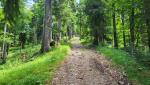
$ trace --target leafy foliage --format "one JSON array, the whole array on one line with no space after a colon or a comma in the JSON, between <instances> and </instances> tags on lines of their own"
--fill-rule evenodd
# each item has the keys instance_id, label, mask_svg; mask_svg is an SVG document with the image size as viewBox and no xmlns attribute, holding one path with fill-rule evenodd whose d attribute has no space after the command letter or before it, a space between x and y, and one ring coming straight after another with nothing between
<instances>
[{"instance_id":1,"label":"leafy foliage","mask_svg":"<svg viewBox=\"0 0 150 85\"><path fill-rule=\"evenodd\" d=\"M7 22L13 23L11 22L15 22L15 18L19 15L20 9L19 11L19 6L20 0L2 0L4 9L5 19L9 21Z\"/></svg>"}]
</instances>

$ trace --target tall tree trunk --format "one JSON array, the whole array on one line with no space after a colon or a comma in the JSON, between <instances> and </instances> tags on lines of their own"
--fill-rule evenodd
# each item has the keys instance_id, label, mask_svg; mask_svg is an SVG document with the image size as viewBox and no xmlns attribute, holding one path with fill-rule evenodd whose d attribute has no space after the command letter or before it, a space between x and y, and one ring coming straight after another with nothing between
<instances>
[{"instance_id":1,"label":"tall tree trunk","mask_svg":"<svg viewBox=\"0 0 150 85\"><path fill-rule=\"evenodd\" d=\"M1 60L0 64L4 64L6 62L7 52L7 45L5 37L6 37L7 28L7 24L5 24L4 29L3 44L2 49L2 56L0 62Z\"/></svg>"},{"instance_id":2,"label":"tall tree trunk","mask_svg":"<svg viewBox=\"0 0 150 85\"><path fill-rule=\"evenodd\" d=\"M49 13L50 18L50 22L49 25L50 29L50 33L49 38L50 36L50 42L54 41L53 40L53 33L52 29L53 31L52 22L52 1L54 0L50 0L50 10L49 8L50 14Z\"/></svg>"},{"instance_id":3,"label":"tall tree trunk","mask_svg":"<svg viewBox=\"0 0 150 85\"><path fill-rule=\"evenodd\" d=\"M67 29L69 41L72 37L72 32L70 24Z\"/></svg>"},{"instance_id":4,"label":"tall tree trunk","mask_svg":"<svg viewBox=\"0 0 150 85\"><path fill-rule=\"evenodd\" d=\"M51 26L50 26L52 22L51 21L52 17L51 12L51 0L45 0L45 10L44 21L43 34L42 43L41 47L42 45L41 50L42 53L49 51L50 47L50 39L51 35L50 34L50 30Z\"/></svg>"},{"instance_id":5,"label":"tall tree trunk","mask_svg":"<svg viewBox=\"0 0 150 85\"><path fill-rule=\"evenodd\" d=\"M59 16L58 21L58 32L59 30L58 37L58 41L60 42L61 41L61 37L62 33L61 34L62 28L62 23L61 16Z\"/></svg>"},{"instance_id":6,"label":"tall tree trunk","mask_svg":"<svg viewBox=\"0 0 150 85\"><path fill-rule=\"evenodd\" d=\"M53 33L52 29L53 31L52 22L52 8L50 8L50 21L49 25L50 29L49 29L50 31L49 35L50 39L50 42L53 41ZM51 5L52 5L52 4L51 3Z\"/></svg>"},{"instance_id":7,"label":"tall tree trunk","mask_svg":"<svg viewBox=\"0 0 150 85\"><path fill-rule=\"evenodd\" d=\"M147 29L148 37L148 41L149 51L150 49L150 18L148 19L147 20L147 24L148 28Z\"/></svg>"},{"instance_id":8,"label":"tall tree trunk","mask_svg":"<svg viewBox=\"0 0 150 85\"><path fill-rule=\"evenodd\" d=\"M125 30L124 23L125 25L124 20L124 14L123 12L121 16L122 24L122 30L123 36L124 48L126 47L126 41Z\"/></svg>"},{"instance_id":9,"label":"tall tree trunk","mask_svg":"<svg viewBox=\"0 0 150 85\"><path fill-rule=\"evenodd\" d=\"M93 33L94 33L94 39L93 44L97 46L99 45L99 38L100 40L99 34L99 30L98 32L97 27L95 27L95 29Z\"/></svg>"},{"instance_id":10,"label":"tall tree trunk","mask_svg":"<svg viewBox=\"0 0 150 85\"><path fill-rule=\"evenodd\" d=\"M139 46L140 34L141 33L137 32L136 40L136 44L135 47L138 47Z\"/></svg>"},{"instance_id":11,"label":"tall tree trunk","mask_svg":"<svg viewBox=\"0 0 150 85\"><path fill-rule=\"evenodd\" d=\"M116 11L115 7L115 4L112 5L112 6L114 10L113 11L112 18L113 16L113 28L114 40L114 48L118 48L118 40L117 36L116 23L116 16L115 9Z\"/></svg>"},{"instance_id":12,"label":"tall tree trunk","mask_svg":"<svg viewBox=\"0 0 150 85\"><path fill-rule=\"evenodd\" d=\"M150 51L150 0L143 0L144 2L145 14L147 27L148 39L148 43L149 49Z\"/></svg>"},{"instance_id":13,"label":"tall tree trunk","mask_svg":"<svg viewBox=\"0 0 150 85\"><path fill-rule=\"evenodd\" d=\"M135 32L134 34L135 30L134 27L135 29L135 24L134 19L135 21L134 17L135 19L135 11L134 4L134 0L132 0L132 6L131 10L130 23L130 31L131 43L130 42L131 46L131 50L133 54L133 52L135 47Z\"/></svg>"},{"instance_id":14,"label":"tall tree trunk","mask_svg":"<svg viewBox=\"0 0 150 85\"><path fill-rule=\"evenodd\" d=\"M37 35L36 31L37 25L36 28L33 28L34 34L33 32L34 37L33 35L34 44L37 44Z\"/></svg>"},{"instance_id":15,"label":"tall tree trunk","mask_svg":"<svg viewBox=\"0 0 150 85\"><path fill-rule=\"evenodd\" d=\"M16 46L16 30L14 30L14 36L13 45Z\"/></svg>"},{"instance_id":16,"label":"tall tree trunk","mask_svg":"<svg viewBox=\"0 0 150 85\"><path fill-rule=\"evenodd\" d=\"M71 35L73 39L75 32L74 28L74 24L72 22L71 27L71 33L72 31Z\"/></svg>"},{"instance_id":17,"label":"tall tree trunk","mask_svg":"<svg viewBox=\"0 0 150 85\"><path fill-rule=\"evenodd\" d=\"M34 44L37 44L37 34L36 29L38 29L38 19L39 18L35 17L36 21L35 24L35 28L33 28L33 36Z\"/></svg>"},{"instance_id":18,"label":"tall tree trunk","mask_svg":"<svg viewBox=\"0 0 150 85\"><path fill-rule=\"evenodd\" d=\"M82 34L82 15L80 10L80 38Z\"/></svg>"},{"instance_id":19,"label":"tall tree trunk","mask_svg":"<svg viewBox=\"0 0 150 85\"><path fill-rule=\"evenodd\" d=\"M104 20L100 21L100 27L99 25L98 30L99 34L98 32L99 38L99 43L103 44L104 42L104 31L105 33L104 26L105 28L104 23L104 21L102 21Z\"/></svg>"}]
</instances>

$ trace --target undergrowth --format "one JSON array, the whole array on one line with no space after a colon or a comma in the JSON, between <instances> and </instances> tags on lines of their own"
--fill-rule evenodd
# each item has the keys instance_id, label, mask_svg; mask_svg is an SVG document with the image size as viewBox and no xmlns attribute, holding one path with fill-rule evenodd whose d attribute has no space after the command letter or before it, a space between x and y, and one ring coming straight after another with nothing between
<instances>
[{"instance_id":1,"label":"undergrowth","mask_svg":"<svg viewBox=\"0 0 150 85\"><path fill-rule=\"evenodd\" d=\"M132 57L129 53L122 50L116 49L105 47L98 47L97 50L101 53L103 53L106 57L107 58L111 59L113 64L120 67L122 71L123 70L126 73L130 81L134 82L138 84L146 85L150 85L150 74L149 69L142 65L138 63L137 62L134 57Z\"/></svg>"},{"instance_id":2,"label":"undergrowth","mask_svg":"<svg viewBox=\"0 0 150 85\"><path fill-rule=\"evenodd\" d=\"M0 70L7 69L12 68L10 67L14 67L27 62L30 61L34 60L35 56L34 57L35 53L38 53L40 49L40 45L35 45L33 46L29 45L27 46L25 47L27 48L20 50L20 48L16 47L14 47L10 48L9 54L6 61L7 61L4 65L0 65ZM26 59L23 63L22 60L22 54L25 54L26 58Z\"/></svg>"},{"instance_id":3,"label":"undergrowth","mask_svg":"<svg viewBox=\"0 0 150 85\"><path fill-rule=\"evenodd\" d=\"M50 52L43 54L44 55L39 55L34 61L26 62L27 63L18 64L18 66L14 66L13 68L13 66L9 68L5 68L2 70L0 70L0 85L42 85L46 83L46 81L48 81L52 80L53 75L55 71L63 60L64 60L66 55L69 53L70 49L70 47L65 45L61 45L63 46L60 46L54 49Z\"/></svg>"}]
</instances>

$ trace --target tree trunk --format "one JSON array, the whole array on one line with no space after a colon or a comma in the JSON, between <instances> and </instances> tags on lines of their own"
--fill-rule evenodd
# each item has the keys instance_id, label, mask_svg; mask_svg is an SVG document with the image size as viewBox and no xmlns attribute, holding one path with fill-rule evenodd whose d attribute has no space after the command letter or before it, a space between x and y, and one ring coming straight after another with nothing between
<instances>
[{"instance_id":1,"label":"tree trunk","mask_svg":"<svg viewBox=\"0 0 150 85\"><path fill-rule=\"evenodd\" d=\"M99 37L100 39L98 31L96 29L94 32L94 39L93 44L97 46L99 45Z\"/></svg>"},{"instance_id":2,"label":"tree trunk","mask_svg":"<svg viewBox=\"0 0 150 85\"><path fill-rule=\"evenodd\" d=\"M117 36L116 23L116 16L115 9L116 11L115 6L115 4L113 4L113 8L114 8L112 16L113 18L113 28L114 40L114 48L118 48L118 41Z\"/></svg>"},{"instance_id":3,"label":"tree trunk","mask_svg":"<svg viewBox=\"0 0 150 85\"><path fill-rule=\"evenodd\" d=\"M58 19L58 33L59 31L58 35L58 39L59 43L61 41L61 37L62 33L61 35L62 28L62 24L61 15Z\"/></svg>"},{"instance_id":4,"label":"tree trunk","mask_svg":"<svg viewBox=\"0 0 150 85\"><path fill-rule=\"evenodd\" d=\"M149 51L150 49L150 18L148 19L147 20L147 24L148 28L147 29L148 37L148 41Z\"/></svg>"},{"instance_id":5,"label":"tree trunk","mask_svg":"<svg viewBox=\"0 0 150 85\"><path fill-rule=\"evenodd\" d=\"M137 32L136 40L136 44L135 47L138 47L139 46L140 34L141 33Z\"/></svg>"},{"instance_id":6,"label":"tree trunk","mask_svg":"<svg viewBox=\"0 0 150 85\"><path fill-rule=\"evenodd\" d=\"M104 21L102 20L101 19L100 24L97 29L99 38L99 43L101 43L101 46L104 42L104 31L105 33L104 26L105 28L104 23Z\"/></svg>"},{"instance_id":7,"label":"tree trunk","mask_svg":"<svg viewBox=\"0 0 150 85\"><path fill-rule=\"evenodd\" d=\"M6 63L7 51L7 44L5 39L7 30L7 24L5 24L4 31L3 43L2 52L2 56L0 62L1 60L0 64L2 64Z\"/></svg>"},{"instance_id":8,"label":"tree trunk","mask_svg":"<svg viewBox=\"0 0 150 85\"><path fill-rule=\"evenodd\" d=\"M16 46L16 31L14 29L14 36L13 45Z\"/></svg>"},{"instance_id":9,"label":"tree trunk","mask_svg":"<svg viewBox=\"0 0 150 85\"><path fill-rule=\"evenodd\" d=\"M33 32L34 30L33 35L33 40L34 44L37 44L37 39L36 28L33 28ZM36 27L37 27L37 26L36 25Z\"/></svg>"},{"instance_id":10,"label":"tree trunk","mask_svg":"<svg viewBox=\"0 0 150 85\"><path fill-rule=\"evenodd\" d=\"M52 29L53 31L52 26L52 8L49 10L51 11L50 16L51 14L50 18L50 22L49 25L50 29L49 27L50 32L50 34L49 32L50 42L53 41L53 33Z\"/></svg>"},{"instance_id":11,"label":"tree trunk","mask_svg":"<svg viewBox=\"0 0 150 85\"><path fill-rule=\"evenodd\" d=\"M80 36L82 36L82 15L80 10Z\"/></svg>"},{"instance_id":12,"label":"tree trunk","mask_svg":"<svg viewBox=\"0 0 150 85\"><path fill-rule=\"evenodd\" d=\"M148 39L148 45L150 51L150 9L149 11L150 7L150 0L144 0L144 2L145 14L147 27Z\"/></svg>"},{"instance_id":13,"label":"tree trunk","mask_svg":"<svg viewBox=\"0 0 150 85\"><path fill-rule=\"evenodd\" d=\"M68 39L70 40L72 38L70 26L68 29Z\"/></svg>"},{"instance_id":14,"label":"tree trunk","mask_svg":"<svg viewBox=\"0 0 150 85\"><path fill-rule=\"evenodd\" d=\"M133 7L134 5L134 1L132 0L132 6L131 10L130 23L130 31L131 43L130 42L131 46L131 50L133 54L133 52L135 47L135 36L134 32L135 30L134 29L135 25L134 21L135 15L135 8Z\"/></svg>"},{"instance_id":15,"label":"tree trunk","mask_svg":"<svg viewBox=\"0 0 150 85\"><path fill-rule=\"evenodd\" d=\"M53 29L52 24L52 1L54 0L49 0L50 2L50 6L49 10L50 12L49 17L50 15L50 21L48 25L49 25L50 33L49 38L50 36L50 42L54 41L53 40L53 33L52 29L53 31L52 27Z\"/></svg>"},{"instance_id":16,"label":"tree trunk","mask_svg":"<svg viewBox=\"0 0 150 85\"><path fill-rule=\"evenodd\" d=\"M36 29L38 29L38 18L36 16L35 19L36 17L35 28L33 28L33 38L34 44L37 44L37 34Z\"/></svg>"},{"instance_id":17,"label":"tree trunk","mask_svg":"<svg viewBox=\"0 0 150 85\"><path fill-rule=\"evenodd\" d=\"M50 30L51 26L50 26L52 22L51 21L52 17L51 12L51 0L45 0L45 10L44 21L43 34L42 43L41 52L43 53L49 51L50 47L50 39L51 35L50 34Z\"/></svg>"},{"instance_id":18,"label":"tree trunk","mask_svg":"<svg viewBox=\"0 0 150 85\"><path fill-rule=\"evenodd\" d=\"M126 38L125 33L124 20L124 13L122 13L121 18L122 16L121 20L122 18L122 28L123 36L124 48L126 47Z\"/></svg>"},{"instance_id":19,"label":"tree trunk","mask_svg":"<svg viewBox=\"0 0 150 85\"><path fill-rule=\"evenodd\" d=\"M72 28L70 23L67 28L67 32L68 34L67 33L69 40L72 38Z\"/></svg>"},{"instance_id":20,"label":"tree trunk","mask_svg":"<svg viewBox=\"0 0 150 85\"><path fill-rule=\"evenodd\" d=\"M72 22L71 27L71 35L73 39L75 33L74 28L74 24Z\"/></svg>"}]
</instances>

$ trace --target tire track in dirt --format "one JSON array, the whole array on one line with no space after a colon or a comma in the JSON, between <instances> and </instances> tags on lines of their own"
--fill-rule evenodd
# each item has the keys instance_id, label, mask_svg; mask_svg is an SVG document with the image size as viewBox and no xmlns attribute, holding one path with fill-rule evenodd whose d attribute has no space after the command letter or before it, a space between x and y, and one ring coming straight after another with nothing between
<instances>
[{"instance_id":1,"label":"tire track in dirt","mask_svg":"<svg viewBox=\"0 0 150 85\"><path fill-rule=\"evenodd\" d=\"M59 68L55 75L55 76L52 81L50 85L129 85L127 77L112 67L110 62L101 55L95 51L93 50L87 49L83 46L79 44L78 40L75 40L73 43L73 47L70 55L69 56L68 60Z\"/></svg>"}]
</instances>

